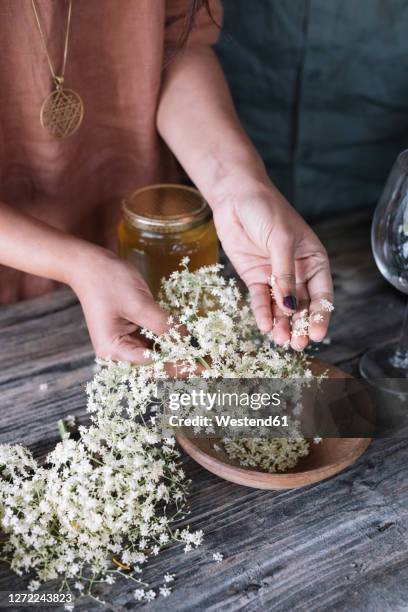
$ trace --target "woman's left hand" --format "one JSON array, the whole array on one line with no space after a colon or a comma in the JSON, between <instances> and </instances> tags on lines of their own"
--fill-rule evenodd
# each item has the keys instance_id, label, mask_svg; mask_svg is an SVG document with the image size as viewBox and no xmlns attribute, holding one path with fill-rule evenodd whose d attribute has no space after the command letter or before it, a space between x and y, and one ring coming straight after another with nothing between
<instances>
[{"instance_id":1,"label":"woman's left hand","mask_svg":"<svg viewBox=\"0 0 408 612\"><path fill-rule=\"evenodd\" d=\"M264 332L272 331L275 342L279 345L291 340L292 348L302 350L307 346L309 339L320 342L326 334L329 322L329 313L321 311L320 299L325 298L332 302L333 290L329 262L325 249L313 231L273 185L262 186L250 191L233 190L227 193L212 206L216 228L223 247L239 275L247 285L250 293L252 307L260 330ZM291 337L289 317L298 318L304 309L312 313L321 312L323 320L311 323L308 336ZM271 288L269 284L272 274L276 281L274 288L275 301L271 299Z\"/></svg>"}]
</instances>

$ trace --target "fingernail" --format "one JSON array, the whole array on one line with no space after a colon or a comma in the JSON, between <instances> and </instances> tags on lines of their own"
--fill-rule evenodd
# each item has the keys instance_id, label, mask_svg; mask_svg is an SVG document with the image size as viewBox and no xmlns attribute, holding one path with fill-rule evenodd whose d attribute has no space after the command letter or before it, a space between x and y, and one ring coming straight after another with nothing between
<instances>
[{"instance_id":1,"label":"fingernail","mask_svg":"<svg viewBox=\"0 0 408 612\"><path fill-rule=\"evenodd\" d=\"M283 303L285 307L291 310L296 310L297 308L297 302L296 297L292 296L293 295L288 295L283 298Z\"/></svg>"}]
</instances>

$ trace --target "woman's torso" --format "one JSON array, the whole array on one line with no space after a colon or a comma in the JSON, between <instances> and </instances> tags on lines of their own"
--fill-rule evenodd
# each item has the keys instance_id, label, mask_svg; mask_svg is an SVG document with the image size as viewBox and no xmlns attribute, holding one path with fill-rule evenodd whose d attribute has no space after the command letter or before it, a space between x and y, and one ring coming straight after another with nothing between
<instances>
[{"instance_id":1,"label":"woman's torso","mask_svg":"<svg viewBox=\"0 0 408 612\"><path fill-rule=\"evenodd\" d=\"M89 0L73 3L70 37L64 85L75 90L82 98L85 111L83 123L75 134L61 141L53 141L40 124L40 110L44 99L52 89L51 75L30 0L0 0L0 199L59 228L113 248L121 199L125 193L141 185L174 178L175 166L156 131L155 118L162 73L165 19L165 1L137 0ZM48 51L58 74L62 60L68 2L49 0L37 0L38 11L48 43ZM5 302L42 293L50 282L3 269L0 274L0 301Z\"/></svg>"}]
</instances>

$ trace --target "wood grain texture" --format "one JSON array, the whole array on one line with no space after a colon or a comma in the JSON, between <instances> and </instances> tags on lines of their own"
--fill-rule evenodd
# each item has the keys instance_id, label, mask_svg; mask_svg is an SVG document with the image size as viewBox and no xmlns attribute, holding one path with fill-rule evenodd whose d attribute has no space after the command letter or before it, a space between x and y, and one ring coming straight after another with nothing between
<instances>
[{"instance_id":1,"label":"wood grain texture","mask_svg":"<svg viewBox=\"0 0 408 612\"><path fill-rule=\"evenodd\" d=\"M172 547L150 562L145 576L157 588L164 572L171 570L177 573L176 589L171 596L143 606L135 601L132 594L135 586L125 581L105 590L106 610L124 611L142 608L152 612L205 610L221 612L250 611L322 611L391 612L408 609L408 440L375 440L361 458L347 470L330 479L302 489L272 492L241 487L221 480L185 457L185 468L192 479L190 525L205 532L204 546L185 556L181 546ZM84 383L92 376L93 356L80 308L70 291L63 290L44 298L0 308L0 383L1 399L0 442L20 442L30 445L38 455L44 455L58 440L56 420L69 413L77 414L85 422ZM336 289L336 308L330 333L331 344L321 346L318 356L354 373L359 356L370 346L398 335L406 300L382 280L373 263L369 247L369 217L361 214L320 224L317 229L331 257ZM0 590L23 590L27 582L11 573L5 565L0 565ZM93 601L83 600L76 609L86 612L101 610ZM213 551L222 551L225 560L219 565L212 561ZM48 389L40 391L40 383L48 383Z\"/></svg>"}]
</instances>

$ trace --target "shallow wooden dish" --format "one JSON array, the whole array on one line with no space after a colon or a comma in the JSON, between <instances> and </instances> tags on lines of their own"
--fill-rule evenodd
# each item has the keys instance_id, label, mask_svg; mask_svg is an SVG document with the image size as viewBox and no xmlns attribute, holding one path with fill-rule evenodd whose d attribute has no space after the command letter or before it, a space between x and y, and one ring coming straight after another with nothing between
<instances>
[{"instance_id":1,"label":"shallow wooden dish","mask_svg":"<svg viewBox=\"0 0 408 612\"><path fill-rule=\"evenodd\" d=\"M241 467L237 461L231 460L225 452L216 452L212 447L214 440L202 439L190 439L181 434L177 434L177 440L183 449L198 463L211 472L226 480L242 485L254 488L276 490L296 488L305 486L328 478L343 470L357 460L363 453L371 442L371 438L326 438L319 444L312 446L310 454L306 457L302 458L294 469L284 473L267 473L248 468ZM316 375L326 370L330 378L349 378L349 374L330 364L314 359L312 369Z\"/></svg>"}]
</instances>

